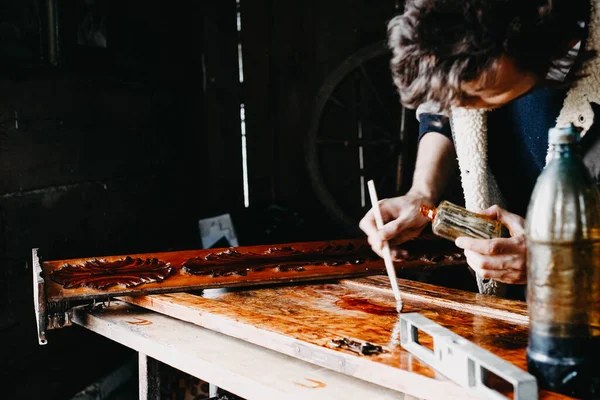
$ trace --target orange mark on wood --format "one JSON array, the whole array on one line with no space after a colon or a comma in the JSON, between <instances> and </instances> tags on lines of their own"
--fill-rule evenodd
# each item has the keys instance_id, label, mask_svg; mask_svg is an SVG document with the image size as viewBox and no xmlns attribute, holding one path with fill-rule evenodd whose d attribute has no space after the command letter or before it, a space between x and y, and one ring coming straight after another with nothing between
<instances>
[{"instance_id":1,"label":"orange mark on wood","mask_svg":"<svg viewBox=\"0 0 600 400\"><path fill-rule=\"evenodd\" d=\"M293 382L297 385L300 386L307 388L315 389L320 388L327 387L325 386L327 385L322 382L308 378L305 378L305 380L313 383L315 385L308 385L301 383L297 382Z\"/></svg>"},{"instance_id":2,"label":"orange mark on wood","mask_svg":"<svg viewBox=\"0 0 600 400\"><path fill-rule=\"evenodd\" d=\"M152 322L142 318L134 317L135 320L138 320L136 321L126 321L127 323L135 325L151 325L152 323Z\"/></svg>"}]
</instances>

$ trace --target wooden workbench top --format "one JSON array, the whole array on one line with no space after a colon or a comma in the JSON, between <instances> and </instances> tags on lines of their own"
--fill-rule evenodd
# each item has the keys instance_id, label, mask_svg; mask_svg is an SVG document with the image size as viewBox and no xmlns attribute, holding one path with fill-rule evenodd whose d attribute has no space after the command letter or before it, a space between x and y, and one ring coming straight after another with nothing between
<instances>
[{"instance_id":1,"label":"wooden workbench top","mask_svg":"<svg viewBox=\"0 0 600 400\"><path fill-rule=\"evenodd\" d=\"M286 354L327 367L342 373L421 398L438 399L449 398L472 399L472 394L447 379L418 360L399 345L398 315L395 309L395 302L386 277L371 277L337 282L295 286L290 285L249 289L217 289L204 291L202 295L184 293L129 297L123 300ZM404 302L403 312L417 312L523 369L526 370L527 319L525 303L501 299L404 280L399 280ZM382 353L370 355L358 354L346 347L336 348L331 341L341 339L355 340L383 347ZM566 397L541 390L540 399L560 399ZM426 337L420 341L427 346L432 344ZM496 387L500 391L507 393L506 388Z\"/></svg>"},{"instance_id":2,"label":"wooden workbench top","mask_svg":"<svg viewBox=\"0 0 600 400\"><path fill-rule=\"evenodd\" d=\"M275 399L354 400L375 399L388 400L401 400L405 398L401 393L343 375L218 333L154 312L122 302L112 302L110 307L91 313L84 307L77 307L74 312L74 322L79 325L171 366L215 385L250 400L271 398Z\"/></svg>"}]
</instances>

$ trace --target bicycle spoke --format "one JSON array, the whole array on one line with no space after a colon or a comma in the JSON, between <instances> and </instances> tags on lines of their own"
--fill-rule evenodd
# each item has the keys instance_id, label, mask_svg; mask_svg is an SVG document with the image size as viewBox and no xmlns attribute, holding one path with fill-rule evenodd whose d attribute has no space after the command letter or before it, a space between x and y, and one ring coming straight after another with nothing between
<instances>
[{"instance_id":1,"label":"bicycle spoke","mask_svg":"<svg viewBox=\"0 0 600 400\"><path fill-rule=\"evenodd\" d=\"M397 161L395 171L395 192L399 192L403 182L402 183L403 176L402 159L403 155L402 150L401 150L397 157Z\"/></svg>"},{"instance_id":2,"label":"bicycle spoke","mask_svg":"<svg viewBox=\"0 0 600 400\"><path fill-rule=\"evenodd\" d=\"M365 178L370 179L369 177L374 176L373 171L374 172L384 167L384 165L388 162L390 158L396 156L396 152L393 152L380 158L379 158L377 162L369 165L360 172ZM335 194L342 190L347 188L351 184L355 181L359 184L360 180L360 176L350 176L345 179L336 182L336 187L332 188L332 193Z\"/></svg>"},{"instance_id":3,"label":"bicycle spoke","mask_svg":"<svg viewBox=\"0 0 600 400\"><path fill-rule=\"evenodd\" d=\"M363 122L368 124L369 127L371 127L384 135L394 141L398 135L394 129L387 129L375 122L371 119L364 115L361 115ZM349 107L338 99L333 96L330 96L331 102L346 112L351 114L354 118L355 115L353 111L349 109Z\"/></svg>"},{"instance_id":4,"label":"bicycle spoke","mask_svg":"<svg viewBox=\"0 0 600 400\"><path fill-rule=\"evenodd\" d=\"M372 81L368 75L363 65L359 67L361 74L368 85L367 85L374 95L376 99L380 104L382 108L390 123L393 125L393 118L385 103L383 101Z\"/></svg>"},{"instance_id":5,"label":"bicycle spoke","mask_svg":"<svg viewBox=\"0 0 600 400\"><path fill-rule=\"evenodd\" d=\"M313 117L311 128L310 166L311 177L316 177L316 192L322 203L345 225L355 227L355 223L370 206L366 193L365 182L369 179L375 179L383 193L393 193L400 182L401 167L399 163L404 148L401 134L402 120L399 116L402 108L396 98L388 75L384 75L384 68L389 74L388 60L389 52L383 43L365 48L354 54L328 77L322 86L317 99L318 113Z\"/></svg>"},{"instance_id":6,"label":"bicycle spoke","mask_svg":"<svg viewBox=\"0 0 600 400\"><path fill-rule=\"evenodd\" d=\"M348 110L348 107L340 100L334 95L332 94L329 98L333 103L334 104L341 108L345 110Z\"/></svg>"}]
</instances>

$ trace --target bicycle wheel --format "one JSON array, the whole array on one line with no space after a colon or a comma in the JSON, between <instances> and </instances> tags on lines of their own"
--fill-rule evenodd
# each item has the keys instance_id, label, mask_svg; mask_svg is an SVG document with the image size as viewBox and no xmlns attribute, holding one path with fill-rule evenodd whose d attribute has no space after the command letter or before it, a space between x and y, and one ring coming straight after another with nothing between
<instances>
[{"instance_id":1,"label":"bicycle wheel","mask_svg":"<svg viewBox=\"0 0 600 400\"><path fill-rule=\"evenodd\" d=\"M384 42L379 42L361 49L347 58L326 79L318 92L306 146L306 162L312 184L318 198L334 219L347 233L359 234L358 223L360 219L371 206L366 185L367 180L374 179L380 199L397 195L403 186L403 141L405 134L406 110L400 106L399 99L392 81L389 65L390 54Z\"/></svg>"}]
</instances>

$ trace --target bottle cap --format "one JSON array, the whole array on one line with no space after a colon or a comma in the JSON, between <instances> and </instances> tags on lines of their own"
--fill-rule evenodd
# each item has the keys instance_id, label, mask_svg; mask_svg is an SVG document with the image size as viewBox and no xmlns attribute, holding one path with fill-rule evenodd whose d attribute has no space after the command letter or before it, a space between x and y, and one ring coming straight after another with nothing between
<instances>
[{"instance_id":1,"label":"bottle cap","mask_svg":"<svg viewBox=\"0 0 600 400\"><path fill-rule=\"evenodd\" d=\"M435 217L436 213L436 212L435 208L423 204L420 208L419 212L421 216L426 217L429 221L433 221Z\"/></svg>"},{"instance_id":2,"label":"bottle cap","mask_svg":"<svg viewBox=\"0 0 600 400\"><path fill-rule=\"evenodd\" d=\"M553 145L564 144L574 144L579 142L580 138L580 130L573 125L566 127L554 127L549 130L549 144Z\"/></svg>"}]
</instances>

